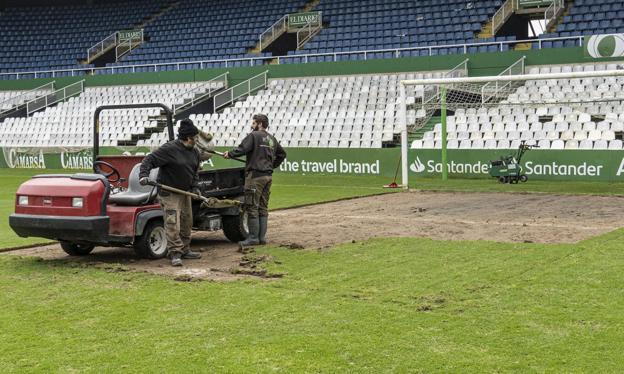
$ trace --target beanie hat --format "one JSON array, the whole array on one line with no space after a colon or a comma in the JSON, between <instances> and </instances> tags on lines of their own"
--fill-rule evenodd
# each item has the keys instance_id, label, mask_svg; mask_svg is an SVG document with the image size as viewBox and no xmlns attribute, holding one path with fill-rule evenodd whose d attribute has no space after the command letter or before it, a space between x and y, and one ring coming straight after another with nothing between
<instances>
[{"instance_id":1,"label":"beanie hat","mask_svg":"<svg viewBox=\"0 0 624 374\"><path fill-rule=\"evenodd\" d=\"M181 138L185 138L192 137L198 134L200 132L190 119L185 119L180 122L180 126L178 130L178 136Z\"/></svg>"}]
</instances>

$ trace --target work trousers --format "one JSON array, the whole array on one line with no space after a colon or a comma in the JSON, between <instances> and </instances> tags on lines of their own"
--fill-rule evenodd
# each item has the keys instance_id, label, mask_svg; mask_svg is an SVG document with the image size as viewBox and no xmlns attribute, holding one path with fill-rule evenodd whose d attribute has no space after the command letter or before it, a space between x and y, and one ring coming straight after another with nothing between
<instances>
[{"instance_id":1,"label":"work trousers","mask_svg":"<svg viewBox=\"0 0 624 374\"><path fill-rule=\"evenodd\" d=\"M253 205L246 205L245 208L250 218L264 217L268 217L268 206L270 194L270 190L272 183L272 176L266 176L252 177L252 173L247 173L245 181L245 187L247 190L251 189L255 190L253 198Z\"/></svg>"},{"instance_id":2,"label":"work trousers","mask_svg":"<svg viewBox=\"0 0 624 374\"><path fill-rule=\"evenodd\" d=\"M184 254L190 250L191 234L193 219L191 201L191 197L173 193L169 193L165 191L161 191L157 197L162 207L164 215L164 225L166 233L168 253L170 257L174 253Z\"/></svg>"}]
</instances>

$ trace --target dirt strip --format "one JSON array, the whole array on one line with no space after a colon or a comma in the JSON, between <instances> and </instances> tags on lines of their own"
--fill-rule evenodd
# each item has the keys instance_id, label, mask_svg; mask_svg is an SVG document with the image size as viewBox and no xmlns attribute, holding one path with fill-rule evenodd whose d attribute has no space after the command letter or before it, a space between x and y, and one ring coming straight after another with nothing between
<instances>
[{"instance_id":1,"label":"dirt strip","mask_svg":"<svg viewBox=\"0 0 624 374\"><path fill-rule=\"evenodd\" d=\"M571 243L618 229L624 221L623 199L618 197L579 196L535 194L422 192L408 192L374 196L271 212L268 239L271 244L295 248L324 248L342 243L380 237L426 237L441 240L486 240L500 242ZM219 280L232 280L251 275L266 275L256 267L258 260L252 255L245 256L237 251L237 246L227 241L221 232L210 233L196 232L193 236L193 249L204 252L201 260L187 260L183 268L171 268L166 259L154 261L139 259L130 248L96 248L90 256L77 258L67 257L58 244L12 251L5 254L24 256L37 256L47 260L68 260L103 267L118 264L126 268L174 277L180 280L206 279Z\"/></svg>"}]
</instances>

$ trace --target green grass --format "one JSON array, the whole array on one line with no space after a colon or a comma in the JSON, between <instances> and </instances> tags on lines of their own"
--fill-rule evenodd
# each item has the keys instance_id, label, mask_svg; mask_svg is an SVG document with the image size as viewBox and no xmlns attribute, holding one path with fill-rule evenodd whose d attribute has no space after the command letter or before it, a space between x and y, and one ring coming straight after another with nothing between
<instances>
[{"instance_id":1,"label":"green grass","mask_svg":"<svg viewBox=\"0 0 624 374\"><path fill-rule=\"evenodd\" d=\"M294 251L281 248L264 249L275 261L267 265L270 271L288 274L277 280L248 279L229 283L207 282L180 283L167 278L129 271L115 264L104 270L68 262L0 255L0 372L447 372L619 372L624 365L624 293L621 286L621 270L624 265L624 229L576 244L505 244L489 242L449 242L415 238L388 238L343 245L323 251ZM389 182L386 178L275 175L271 205L272 209L385 192L380 186ZM613 195L624 195L624 184L532 181L523 185L500 185L492 180L458 180L418 179L413 187L425 190L538 192ZM15 188L37 171L15 170L0 174L0 246L9 241L11 246L29 242L12 236L5 217L12 212Z\"/></svg>"},{"instance_id":2,"label":"green grass","mask_svg":"<svg viewBox=\"0 0 624 374\"><path fill-rule=\"evenodd\" d=\"M624 266L624 229L574 245L504 244L489 242L447 242L413 238L385 239L345 245L322 251L294 251L276 248L265 250L278 262L268 266L272 272L288 272L285 278L270 281L254 279L229 283L207 282L180 283L166 278L139 273L83 267L64 262L0 256L0 362L0 372L369 372L620 372L624 364L624 292L621 286L621 270Z\"/></svg>"}]
</instances>

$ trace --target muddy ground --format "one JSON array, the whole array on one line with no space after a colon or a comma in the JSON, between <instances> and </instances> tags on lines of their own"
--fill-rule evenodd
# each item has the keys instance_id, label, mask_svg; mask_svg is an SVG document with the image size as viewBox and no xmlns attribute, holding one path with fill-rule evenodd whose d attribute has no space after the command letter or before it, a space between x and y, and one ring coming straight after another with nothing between
<instances>
[{"instance_id":1,"label":"muddy ground","mask_svg":"<svg viewBox=\"0 0 624 374\"><path fill-rule=\"evenodd\" d=\"M271 244L295 248L326 248L340 243L365 240L376 237L425 237L442 240L486 240L504 242L572 243L619 228L624 220L623 198L616 197L571 196L538 194L411 192L368 197L272 212L270 217L268 239ZM10 255L37 256L47 260L65 259L105 267L118 264L126 268L169 276L179 280L209 279L214 280L232 280L251 275L265 276L249 258L238 252L236 244L228 242L221 232L210 233L196 232L193 236L193 248L203 253L202 260L186 260L183 268L171 268L166 259L154 261L139 259L130 248L96 248L91 255L79 258L69 257L56 245L18 250L6 253Z\"/></svg>"}]
</instances>

